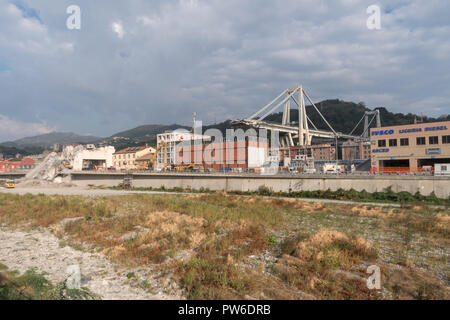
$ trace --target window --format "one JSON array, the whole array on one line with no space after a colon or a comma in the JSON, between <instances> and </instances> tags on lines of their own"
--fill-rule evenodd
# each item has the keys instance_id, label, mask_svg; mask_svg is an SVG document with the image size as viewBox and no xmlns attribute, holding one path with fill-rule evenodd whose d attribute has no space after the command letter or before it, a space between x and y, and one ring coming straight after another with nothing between
<instances>
[{"instance_id":1,"label":"window","mask_svg":"<svg viewBox=\"0 0 450 320\"><path fill-rule=\"evenodd\" d=\"M403 146L409 146L409 139L407 138L401 138L400 141L400 145Z\"/></svg>"},{"instance_id":2,"label":"window","mask_svg":"<svg viewBox=\"0 0 450 320\"><path fill-rule=\"evenodd\" d=\"M416 144L419 145L424 145L426 144L426 140L425 137L417 137L416 140Z\"/></svg>"},{"instance_id":3,"label":"window","mask_svg":"<svg viewBox=\"0 0 450 320\"><path fill-rule=\"evenodd\" d=\"M450 135L446 135L448 136L442 136L442 143L445 144L450 144Z\"/></svg>"},{"instance_id":4,"label":"window","mask_svg":"<svg viewBox=\"0 0 450 320\"><path fill-rule=\"evenodd\" d=\"M378 147L386 147L386 140L378 140Z\"/></svg>"},{"instance_id":5,"label":"window","mask_svg":"<svg viewBox=\"0 0 450 320\"><path fill-rule=\"evenodd\" d=\"M429 139L429 144L432 145L440 143L438 141L438 136L430 136Z\"/></svg>"},{"instance_id":6,"label":"window","mask_svg":"<svg viewBox=\"0 0 450 320\"><path fill-rule=\"evenodd\" d=\"M397 139L389 139L389 146L392 147L396 147L397 145Z\"/></svg>"}]
</instances>

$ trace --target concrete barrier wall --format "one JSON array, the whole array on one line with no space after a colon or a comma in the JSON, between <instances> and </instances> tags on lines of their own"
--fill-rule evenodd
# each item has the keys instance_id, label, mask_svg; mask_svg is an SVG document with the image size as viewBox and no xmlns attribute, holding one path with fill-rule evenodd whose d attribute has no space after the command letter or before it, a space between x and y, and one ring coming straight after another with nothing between
<instances>
[{"instance_id":1,"label":"concrete barrier wall","mask_svg":"<svg viewBox=\"0 0 450 320\"><path fill-rule=\"evenodd\" d=\"M8 173L0 173L0 180L5 179L18 179L24 177L25 177L26 173L20 172L10 172Z\"/></svg>"},{"instance_id":2,"label":"concrete barrier wall","mask_svg":"<svg viewBox=\"0 0 450 320\"><path fill-rule=\"evenodd\" d=\"M211 190L242 191L256 191L261 186L265 186L276 192L328 190L336 191L341 188L345 190L354 189L358 191L379 192L391 187L394 192L406 191L414 194L418 192L424 195L428 195L433 192L440 198L450 198L450 177L412 176L329 176L325 177L320 175L296 176L268 176L256 175L182 174L144 174L133 174L133 186L159 188L163 186L169 189L176 188L190 188L194 189L207 188ZM98 186L116 186L123 182L124 174L118 173L99 174L95 173L72 173L72 182L79 186L93 185Z\"/></svg>"}]
</instances>

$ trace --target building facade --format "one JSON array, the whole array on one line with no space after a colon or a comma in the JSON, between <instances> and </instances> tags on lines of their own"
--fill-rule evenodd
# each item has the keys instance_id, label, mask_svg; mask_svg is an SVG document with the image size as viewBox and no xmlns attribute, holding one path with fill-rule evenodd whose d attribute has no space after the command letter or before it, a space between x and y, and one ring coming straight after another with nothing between
<instances>
[{"instance_id":1,"label":"building facade","mask_svg":"<svg viewBox=\"0 0 450 320\"><path fill-rule=\"evenodd\" d=\"M250 169L262 167L268 158L268 154L269 146L267 142L261 142L251 139L246 139L241 141L226 141L206 143L203 141L195 141L186 145L180 144L175 145L176 155L175 165L180 166L186 166L192 164L205 170L224 171L229 171L233 169Z\"/></svg>"},{"instance_id":2,"label":"building facade","mask_svg":"<svg viewBox=\"0 0 450 320\"><path fill-rule=\"evenodd\" d=\"M153 154L157 151L154 148L146 146L142 146L140 147L131 147L120 150L116 152L112 155L112 159L113 165L117 170L138 170L138 164L137 159L149 154Z\"/></svg>"},{"instance_id":3,"label":"building facade","mask_svg":"<svg viewBox=\"0 0 450 320\"><path fill-rule=\"evenodd\" d=\"M25 157L27 158L19 159L15 159L0 161L0 172L8 172L22 170L30 170L34 168L35 166L35 161L31 158Z\"/></svg>"},{"instance_id":4,"label":"building facade","mask_svg":"<svg viewBox=\"0 0 450 320\"><path fill-rule=\"evenodd\" d=\"M445 122L425 123L377 128L370 129L371 151L371 163L372 171L379 172L417 172L432 169L436 163L450 163L450 121Z\"/></svg>"},{"instance_id":5,"label":"building facade","mask_svg":"<svg viewBox=\"0 0 450 320\"><path fill-rule=\"evenodd\" d=\"M146 170L150 169L152 165L151 162L155 154L156 150L153 151L142 156L136 159L136 164L137 170Z\"/></svg>"},{"instance_id":6,"label":"building facade","mask_svg":"<svg viewBox=\"0 0 450 320\"><path fill-rule=\"evenodd\" d=\"M86 149L82 151L75 154L73 161L73 171L92 170L98 170L100 169L105 170L113 165L113 155L115 151L115 147L109 146L107 147L95 148Z\"/></svg>"},{"instance_id":7,"label":"building facade","mask_svg":"<svg viewBox=\"0 0 450 320\"><path fill-rule=\"evenodd\" d=\"M302 155L313 158L318 161L330 161L336 159L336 147L329 144L315 144L317 145L303 146L297 146L291 147L286 150L282 150L282 160L287 157L294 160L297 156Z\"/></svg>"},{"instance_id":8,"label":"building facade","mask_svg":"<svg viewBox=\"0 0 450 320\"><path fill-rule=\"evenodd\" d=\"M370 159L370 157L371 143L367 141L354 141L350 140L345 142L342 145L342 160L350 161L359 160L366 160Z\"/></svg>"},{"instance_id":9,"label":"building facade","mask_svg":"<svg viewBox=\"0 0 450 320\"><path fill-rule=\"evenodd\" d=\"M160 150L159 150L157 155L155 169L162 169L168 166L176 164L177 162L176 146L181 142L188 141L201 140L206 141L211 139L211 137L198 134L195 134L191 132L180 130L176 130L174 131L170 131L157 135L157 146L161 146Z\"/></svg>"}]
</instances>

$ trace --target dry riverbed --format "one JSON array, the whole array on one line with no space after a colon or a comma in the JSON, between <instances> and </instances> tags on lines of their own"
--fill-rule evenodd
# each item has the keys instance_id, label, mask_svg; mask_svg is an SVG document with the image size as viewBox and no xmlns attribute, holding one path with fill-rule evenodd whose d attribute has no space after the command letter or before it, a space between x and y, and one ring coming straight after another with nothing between
<instances>
[{"instance_id":1,"label":"dry riverbed","mask_svg":"<svg viewBox=\"0 0 450 320\"><path fill-rule=\"evenodd\" d=\"M327 203L311 203L295 199L273 199L254 196L244 197L221 194L136 194L120 196L96 196L30 195L0 194L0 263L22 272L34 268L47 274L47 278L56 284L68 277L67 266L80 265L82 274L82 285L105 299L283 299L448 299L449 289L448 259L450 255L449 238L450 218L448 209L415 205L398 207ZM367 269L371 264L381 268L382 289L369 291L366 284Z\"/></svg>"},{"instance_id":2,"label":"dry riverbed","mask_svg":"<svg viewBox=\"0 0 450 320\"><path fill-rule=\"evenodd\" d=\"M82 277L81 285L89 289L103 299L135 300L140 299L154 300L165 299L180 299L178 295L169 295L161 291L163 286L159 280L153 278L151 270L137 269L132 270L119 267L101 254L78 250L68 246L61 240L56 237L48 230L15 231L2 227L0 231L0 262L11 270L17 270L22 274L28 270L35 268L37 272L46 274L46 278L55 284L66 280L69 275L66 269L72 265L80 266ZM146 288L142 288L144 283Z\"/></svg>"}]
</instances>

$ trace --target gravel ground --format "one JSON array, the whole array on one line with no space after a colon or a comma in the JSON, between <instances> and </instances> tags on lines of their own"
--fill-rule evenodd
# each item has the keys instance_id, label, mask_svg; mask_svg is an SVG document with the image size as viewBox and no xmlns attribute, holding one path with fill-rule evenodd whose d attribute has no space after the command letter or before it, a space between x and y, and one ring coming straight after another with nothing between
<instances>
[{"instance_id":1,"label":"gravel ground","mask_svg":"<svg viewBox=\"0 0 450 320\"><path fill-rule=\"evenodd\" d=\"M0 226L0 261L12 270L17 270L22 273L31 268L35 268L39 271L48 273L47 278L55 283L63 281L68 277L67 268L72 265L79 265L84 279L82 285L107 300L112 299L126 300L131 299L180 299L182 294L179 289L168 281L162 281L152 277L151 271L133 270L128 270L119 267L100 254L77 250L68 246L61 246L60 241L48 230L15 231L7 229L6 226ZM18 187L14 189L0 188L0 193L15 194L28 194L65 195L69 196L74 195L91 197L120 196L132 194L187 194L183 193L148 191L134 191L102 189L92 189L76 187L51 186L41 187ZM355 202L318 199L300 199L309 202L352 204ZM146 281L146 287L150 290L145 290L137 284L142 280ZM131 272L135 273L139 279L128 279L127 275ZM166 291L166 287L173 290ZM385 204L389 206L397 206L390 204ZM384 204L375 204L379 206Z\"/></svg>"},{"instance_id":2,"label":"gravel ground","mask_svg":"<svg viewBox=\"0 0 450 320\"><path fill-rule=\"evenodd\" d=\"M69 196L74 195L95 197L114 196L118 196L130 194L160 194L164 192L142 191L134 191L102 189L90 189L78 187L57 187L53 186L43 187L22 187L18 186L13 189L0 188L0 192L3 193L18 194L23 195L28 193L36 195L38 194L53 195L65 195Z\"/></svg>"},{"instance_id":3,"label":"gravel ground","mask_svg":"<svg viewBox=\"0 0 450 320\"><path fill-rule=\"evenodd\" d=\"M99 254L76 250L68 246L61 247L58 239L48 231L34 230L25 232L9 230L5 228L0 228L0 262L6 265L11 270L17 270L22 273L34 267L40 272L47 272L46 278L56 284L68 278L67 268L72 265L79 265L83 276L81 285L88 288L106 300L145 300L180 299L180 297L169 296L160 292L153 294L139 287L127 277L128 271L113 264L106 258ZM156 280L146 278L150 289L158 287Z\"/></svg>"}]
</instances>

